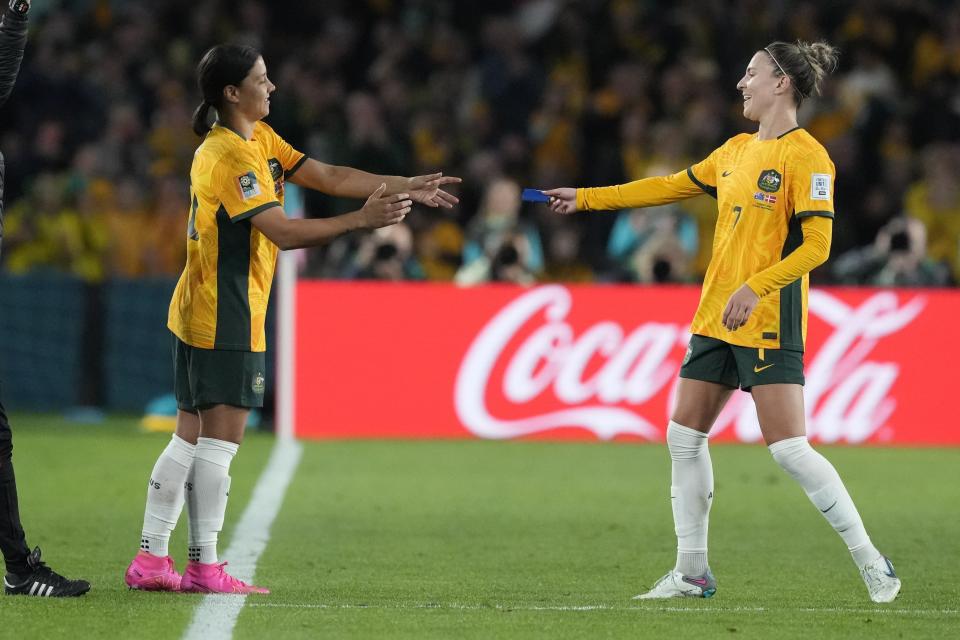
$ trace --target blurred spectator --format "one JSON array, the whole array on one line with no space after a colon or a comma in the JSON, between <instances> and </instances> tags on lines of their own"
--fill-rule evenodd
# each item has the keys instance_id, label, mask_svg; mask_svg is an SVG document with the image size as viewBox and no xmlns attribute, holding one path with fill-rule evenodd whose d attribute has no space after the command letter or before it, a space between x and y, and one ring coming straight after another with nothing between
<instances>
[{"instance_id":1,"label":"blurred spectator","mask_svg":"<svg viewBox=\"0 0 960 640\"><path fill-rule=\"evenodd\" d=\"M99 282L104 276L104 268L109 240L109 233L100 214L84 206L74 207L68 200L63 178L53 173L42 173L35 181L28 197L21 199L7 212L5 233L8 246L5 250L7 268L16 274L38 269L45 270L50 269L73 275L87 282Z\"/></svg>"},{"instance_id":2,"label":"blurred spectator","mask_svg":"<svg viewBox=\"0 0 960 640\"><path fill-rule=\"evenodd\" d=\"M907 191L905 206L907 215L914 217L925 225L930 238L928 253L929 257L948 266L955 282L960 282L960 145L935 145L924 153L922 178Z\"/></svg>"},{"instance_id":3,"label":"blurred spectator","mask_svg":"<svg viewBox=\"0 0 960 640\"><path fill-rule=\"evenodd\" d=\"M113 196L103 211L111 241L108 256L108 273L113 276L128 278L142 276L146 273L146 256L149 222L142 185L134 177L123 177L116 186Z\"/></svg>"},{"instance_id":4,"label":"blurred spectator","mask_svg":"<svg viewBox=\"0 0 960 640\"><path fill-rule=\"evenodd\" d=\"M179 275L186 260L187 247L185 242L190 205L189 196L189 185L185 177L169 175L154 181L144 243L144 267L146 275L174 277Z\"/></svg>"},{"instance_id":5,"label":"blurred spectator","mask_svg":"<svg viewBox=\"0 0 960 640\"><path fill-rule=\"evenodd\" d=\"M583 261L580 246L580 232L575 221L564 222L557 225L547 236L546 267L541 277L542 281L555 282L586 283L594 280L594 273L590 266Z\"/></svg>"},{"instance_id":6,"label":"blurred spectator","mask_svg":"<svg viewBox=\"0 0 960 640\"><path fill-rule=\"evenodd\" d=\"M632 282L683 282L691 277L692 259L696 256L698 247L698 232L696 223L676 205L627 210L620 213L611 233L608 249L608 254L612 264L616 265L617 280Z\"/></svg>"},{"instance_id":7,"label":"blurred spectator","mask_svg":"<svg viewBox=\"0 0 960 640\"><path fill-rule=\"evenodd\" d=\"M463 256L463 264L455 279L461 285L495 280L501 276L508 275L512 281L534 281L545 265L538 231L533 225L519 218L521 203L519 185L510 180L501 178L491 182L485 193L478 212L468 227Z\"/></svg>"},{"instance_id":8,"label":"blurred spectator","mask_svg":"<svg viewBox=\"0 0 960 640\"><path fill-rule=\"evenodd\" d=\"M422 271L413 254L413 236L409 226L403 222L382 228L364 236L349 268L343 275L350 278L398 281L424 278Z\"/></svg>"},{"instance_id":9,"label":"blurred spectator","mask_svg":"<svg viewBox=\"0 0 960 640\"><path fill-rule=\"evenodd\" d=\"M927 231L922 223L915 219L907 217L897 217L880 230L873 245L844 254L834 261L833 270L841 283L890 287L897 286L945 286L949 281L949 275L945 266L926 257L927 243Z\"/></svg>"},{"instance_id":10,"label":"blurred spectator","mask_svg":"<svg viewBox=\"0 0 960 640\"><path fill-rule=\"evenodd\" d=\"M443 216L442 210L437 218L429 223L427 228L418 235L417 246L418 261L422 266L425 278L429 280L452 281L457 271L461 267L464 244L464 234L459 224L449 216Z\"/></svg>"}]
</instances>

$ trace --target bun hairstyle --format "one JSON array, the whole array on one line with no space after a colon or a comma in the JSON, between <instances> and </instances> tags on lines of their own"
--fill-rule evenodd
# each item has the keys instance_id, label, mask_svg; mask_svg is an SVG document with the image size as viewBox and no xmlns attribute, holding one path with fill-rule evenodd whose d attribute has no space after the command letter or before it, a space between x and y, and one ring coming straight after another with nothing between
<instances>
[{"instance_id":1,"label":"bun hairstyle","mask_svg":"<svg viewBox=\"0 0 960 640\"><path fill-rule=\"evenodd\" d=\"M837 69L839 58L839 50L826 42L807 43L798 40L795 44L777 41L770 44L764 50L772 60L776 77L784 75L790 77L793 86L795 103L799 106L805 98L815 94L820 96L823 78Z\"/></svg>"},{"instance_id":2,"label":"bun hairstyle","mask_svg":"<svg viewBox=\"0 0 960 640\"><path fill-rule=\"evenodd\" d=\"M197 135L203 137L211 130L209 112L211 108L221 111L223 106L223 89L229 85L239 86L261 55L256 48L245 45L221 44L209 49L202 57L197 67L198 84L203 100L194 112L192 120L192 128Z\"/></svg>"}]
</instances>

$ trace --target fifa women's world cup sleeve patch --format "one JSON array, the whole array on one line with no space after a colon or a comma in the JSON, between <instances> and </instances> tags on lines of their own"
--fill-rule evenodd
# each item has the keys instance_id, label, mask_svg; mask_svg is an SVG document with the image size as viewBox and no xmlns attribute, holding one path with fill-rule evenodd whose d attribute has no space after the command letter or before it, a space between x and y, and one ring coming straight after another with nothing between
<instances>
[{"instance_id":1,"label":"fifa women's world cup sleeve patch","mask_svg":"<svg viewBox=\"0 0 960 640\"><path fill-rule=\"evenodd\" d=\"M804 218L814 216L834 218L834 193L835 167L824 149L796 160L792 166L788 165L790 196L793 206L793 211L797 218Z\"/></svg>"},{"instance_id":2,"label":"fifa women's world cup sleeve patch","mask_svg":"<svg viewBox=\"0 0 960 640\"><path fill-rule=\"evenodd\" d=\"M274 187L274 183L266 162L251 154L236 152L219 160L214 169L211 185L216 191L215 195L230 220L234 222L247 219L273 206L280 206Z\"/></svg>"},{"instance_id":3,"label":"fifa women's world cup sleeve patch","mask_svg":"<svg viewBox=\"0 0 960 640\"><path fill-rule=\"evenodd\" d=\"M261 194L261 189L255 173L256 172L250 171L236 178L240 190L241 198L245 200L252 198Z\"/></svg>"}]
</instances>

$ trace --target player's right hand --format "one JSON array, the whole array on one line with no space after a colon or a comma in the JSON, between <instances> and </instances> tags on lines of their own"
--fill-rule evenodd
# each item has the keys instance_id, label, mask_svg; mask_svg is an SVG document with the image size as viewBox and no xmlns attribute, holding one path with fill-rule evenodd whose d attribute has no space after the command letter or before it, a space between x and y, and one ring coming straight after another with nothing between
<instances>
[{"instance_id":1,"label":"player's right hand","mask_svg":"<svg viewBox=\"0 0 960 640\"><path fill-rule=\"evenodd\" d=\"M379 188L370 195L359 212L362 226L369 229L373 229L393 225L403 220L406 214L410 212L412 204L408 194L402 193L385 196L383 195L386 188L386 183L382 183Z\"/></svg>"},{"instance_id":2,"label":"player's right hand","mask_svg":"<svg viewBox=\"0 0 960 640\"><path fill-rule=\"evenodd\" d=\"M551 198L548 204L549 208L555 212L563 214L570 214L577 211L576 200L576 188L555 188L557 189L544 190L543 193Z\"/></svg>"}]
</instances>

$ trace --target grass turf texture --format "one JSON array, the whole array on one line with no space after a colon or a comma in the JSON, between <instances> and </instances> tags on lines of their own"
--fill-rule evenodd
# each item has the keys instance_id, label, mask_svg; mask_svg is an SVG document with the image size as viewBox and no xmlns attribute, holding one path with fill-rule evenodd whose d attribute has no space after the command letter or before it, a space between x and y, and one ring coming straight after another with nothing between
<instances>
[{"instance_id":1,"label":"grass turf texture","mask_svg":"<svg viewBox=\"0 0 960 640\"><path fill-rule=\"evenodd\" d=\"M820 447L840 470L879 548L892 557L906 586L893 605L873 605L841 541L762 446L713 446L717 493L711 517L711 565L719 580L719 594L710 600L631 601L672 565L675 545L669 503L669 459L662 445L465 442L306 442L304 455L258 567L256 582L272 588L272 596L248 598L233 637L549 638L664 637L672 633L753 638L822 637L950 637L960 622L960 589L953 575L960 548L959 450ZM27 628L32 636L179 638L199 600L198 596L129 592L121 576L137 545L147 474L168 436L140 434L133 420L113 419L99 426L68 425L51 418L14 415L15 457L28 542L41 545L53 568L92 580L93 590L84 599L68 601L16 598L0 599L3 634ZM231 469L233 484L222 548L228 546L232 522L239 518L272 446L272 438L251 434ZM180 567L185 559L184 521L171 546Z\"/></svg>"}]
</instances>

